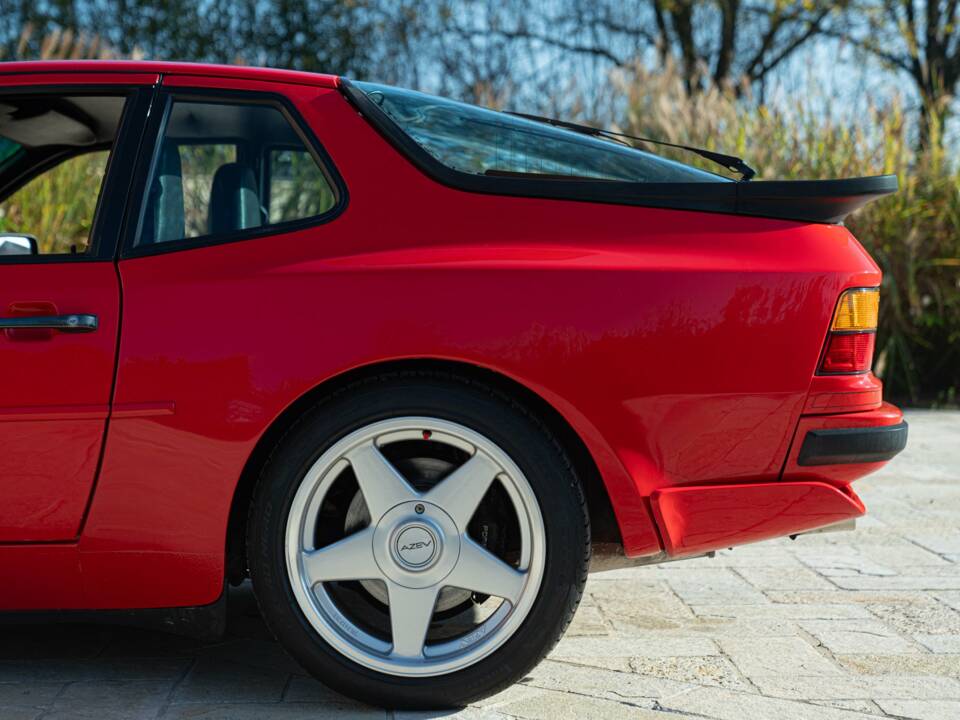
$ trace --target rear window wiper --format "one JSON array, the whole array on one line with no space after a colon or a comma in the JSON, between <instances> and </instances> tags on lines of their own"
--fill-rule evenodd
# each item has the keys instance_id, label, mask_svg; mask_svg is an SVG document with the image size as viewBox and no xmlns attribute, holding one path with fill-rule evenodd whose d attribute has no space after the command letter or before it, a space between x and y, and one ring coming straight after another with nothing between
<instances>
[{"instance_id":1,"label":"rear window wiper","mask_svg":"<svg viewBox=\"0 0 960 720\"><path fill-rule=\"evenodd\" d=\"M676 148L693 153L718 164L728 170L741 175L741 181L747 181L756 175L756 171L745 162L742 158L701 148L617 132L521 112L504 111L506 114L596 137L622 142L621 137L634 141Z\"/></svg>"}]
</instances>

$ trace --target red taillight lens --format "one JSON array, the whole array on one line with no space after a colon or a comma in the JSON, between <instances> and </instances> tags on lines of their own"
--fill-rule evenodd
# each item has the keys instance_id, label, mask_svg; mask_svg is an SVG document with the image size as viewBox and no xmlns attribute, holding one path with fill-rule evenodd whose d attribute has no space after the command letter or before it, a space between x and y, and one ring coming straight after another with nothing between
<instances>
[{"instance_id":1,"label":"red taillight lens","mask_svg":"<svg viewBox=\"0 0 960 720\"><path fill-rule=\"evenodd\" d=\"M878 318L879 298L879 288L851 288L842 293L835 309L819 370L819 374L839 374L866 373L871 369Z\"/></svg>"},{"instance_id":2,"label":"red taillight lens","mask_svg":"<svg viewBox=\"0 0 960 720\"><path fill-rule=\"evenodd\" d=\"M874 332L841 333L834 333L830 335L821 366L821 371L825 373L857 373L869 371L872 363L876 336Z\"/></svg>"}]
</instances>

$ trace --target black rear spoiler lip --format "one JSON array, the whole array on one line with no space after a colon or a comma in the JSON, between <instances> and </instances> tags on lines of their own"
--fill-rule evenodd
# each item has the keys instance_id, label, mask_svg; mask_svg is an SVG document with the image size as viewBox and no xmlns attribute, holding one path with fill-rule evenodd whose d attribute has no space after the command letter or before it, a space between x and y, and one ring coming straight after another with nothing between
<instances>
[{"instance_id":1,"label":"black rear spoiler lip","mask_svg":"<svg viewBox=\"0 0 960 720\"><path fill-rule=\"evenodd\" d=\"M898 190L898 178L894 175L875 176L845 179L742 182L737 183L737 214L753 215L819 223L840 223L851 213L875 199L894 193Z\"/></svg>"},{"instance_id":2,"label":"black rear spoiler lip","mask_svg":"<svg viewBox=\"0 0 960 720\"><path fill-rule=\"evenodd\" d=\"M897 177L892 175L834 180L746 181L720 180L713 182L652 183L525 177L504 177L472 174L455 170L436 159L415 141L361 90L345 78L340 78L339 89L346 98L380 135L426 176L446 186L474 193L625 205L772 218L811 223L835 224L842 222L847 215L871 201L897 191Z\"/></svg>"}]
</instances>

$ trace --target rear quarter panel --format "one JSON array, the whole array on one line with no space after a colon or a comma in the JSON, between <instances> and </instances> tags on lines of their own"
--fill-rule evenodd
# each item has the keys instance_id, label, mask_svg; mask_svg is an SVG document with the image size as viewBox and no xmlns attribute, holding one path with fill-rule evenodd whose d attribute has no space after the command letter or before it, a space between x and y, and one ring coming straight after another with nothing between
<instances>
[{"instance_id":1,"label":"rear quarter panel","mask_svg":"<svg viewBox=\"0 0 960 720\"><path fill-rule=\"evenodd\" d=\"M879 270L844 228L680 211L471 194L438 185L406 162L334 90L304 86L286 90L328 151L350 190L344 214L325 225L279 236L120 261L125 313L115 403L118 410L173 402L173 414L121 414L111 422L103 469L81 543L85 572L112 572L124 554L137 569L137 583L89 590L86 602L107 606L197 604L214 600L222 587L224 542L230 502L237 479L257 440L279 414L306 391L352 368L403 358L442 358L486 367L519 381L551 403L583 438L604 477L630 555L652 554L662 549L646 499L655 489L690 484L773 480L779 475L811 381L834 304L843 287L878 284Z\"/></svg>"}]
</instances>

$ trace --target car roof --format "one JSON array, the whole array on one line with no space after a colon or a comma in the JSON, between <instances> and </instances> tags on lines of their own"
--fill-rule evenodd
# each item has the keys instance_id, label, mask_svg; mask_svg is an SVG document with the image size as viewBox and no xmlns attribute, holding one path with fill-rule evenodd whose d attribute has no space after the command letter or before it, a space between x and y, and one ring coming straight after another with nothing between
<instances>
[{"instance_id":1,"label":"car roof","mask_svg":"<svg viewBox=\"0 0 960 720\"><path fill-rule=\"evenodd\" d=\"M332 88L337 86L338 77L334 75L273 68L233 65L156 61L118 60L43 60L39 61L17 61L0 63L0 75L12 74L61 73L90 73L103 72L126 73L149 73L221 77L315 85Z\"/></svg>"}]
</instances>

